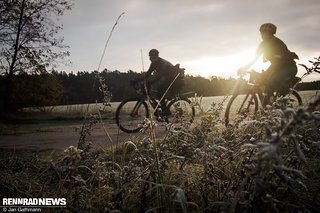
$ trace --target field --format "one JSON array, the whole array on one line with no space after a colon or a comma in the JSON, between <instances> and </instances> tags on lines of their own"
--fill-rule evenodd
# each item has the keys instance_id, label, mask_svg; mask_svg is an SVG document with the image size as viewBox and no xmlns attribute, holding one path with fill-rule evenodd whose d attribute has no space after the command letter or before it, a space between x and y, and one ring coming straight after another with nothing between
<instances>
[{"instance_id":1,"label":"field","mask_svg":"<svg viewBox=\"0 0 320 213\"><path fill-rule=\"evenodd\" d=\"M0 187L1 197L63 197L67 199L67 206L59 211L90 212L317 212L320 207L319 195L320 191L320 146L319 115L320 103L318 91L301 92L305 107L296 111L289 109L270 108L252 117L251 121L244 121L239 118L229 128L223 128L222 117L227 101L223 102L222 108L219 104L225 97L213 97L197 98L193 101L198 104L198 119L195 124L186 124L178 129L172 123L160 137L155 137L155 132L159 125L151 119L138 136L125 139L118 146L92 147L89 138L94 128L99 125L98 118L88 116L83 126L78 144L68 148L63 152L54 150L27 152L23 150L1 150L0 173L1 183ZM61 119L66 115L82 116L88 107L93 113L97 104L82 106L68 106L53 108L50 116ZM114 110L119 103L113 103L106 120L111 124ZM47 209L45 211L54 212L58 209ZM53 119L49 123L57 120Z\"/></svg>"},{"instance_id":2,"label":"field","mask_svg":"<svg viewBox=\"0 0 320 213\"><path fill-rule=\"evenodd\" d=\"M53 116L71 116L69 115L78 116L82 116L89 113L94 113L98 111L99 109L103 109L103 105L100 103L94 103L90 104L68 105L55 106L51 107L46 107L45 110L46 111L50 112ZM223 102L223 110L225 110L227 103L231 96L222 96L202 97L197 96L193 98L192 99L196 102L200 102L201 107L203 111L207 111L211 107L212 103L216 103L217 104ZM306 104L310 101L318 94L319 94L319 91L315 90L311 90L313 91L300 91L299 94L301 95L303 103ZM110 112L115 112L116 109L120 102L112 102L110 103L111 107L106 110ZM25 109L26 112L34 111L38 111L38 109L30 108ZM224 101L225 97L227 99Z\"/></svg>"}]
</instances>

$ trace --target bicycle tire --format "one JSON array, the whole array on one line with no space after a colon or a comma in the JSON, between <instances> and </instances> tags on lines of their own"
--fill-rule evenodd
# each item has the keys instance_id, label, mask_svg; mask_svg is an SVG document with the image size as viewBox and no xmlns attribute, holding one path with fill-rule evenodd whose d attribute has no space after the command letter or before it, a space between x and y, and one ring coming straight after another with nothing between
<instances>
[{"instance_id":1,"label":"bicycle tire","mask_svg":"<svg viewBox=\"0 0 320 213\"><path fill-rule=\"evenodd\" d=\"M233 119L237 116L243 116L247 117L250 113L254 113L258 111L259 104L257 96L255 93L248 93L244 95L242 94L234 94L230 99L227 105L227 107L225 113L225 126L229 126L228 125L231 119Z\"/></svg>"},{"instance_id":2,"label":"bicycle tire","mask_svg":"<svg viewBox=\"0 0 320 213\"><path fill-rule=\"evenodd\" d=\"M183 124L187 122L190 123L192 123L194 119L195 115L195 108L191 103L191 101L187 98L183 98L185 97L181 98L177 98L170 101L168 105L168 109L169 109L171 114L172 115L168 116L167 121L168 123L172 123L179 124L177 123Z\"/></svg>"},{"instance_id":3,"label":"bicycle tire","mask_svg":"<svg viewBox=\"0 0 320 213\"><path fill-rule=\"evenodd\" d=\"M117 108L115 118L117 126L123 131L127 133L134 133L138 132L142 129L144 122L145 118L149 118L149 112L147 103L143 100L139 99L128 99L123 101L122 101Z\"/></svg>"},{"instance_id":4,"label":"bicycle tire","mask_svg":"<svg viewBox=\"0 0 320 213\"><path fill-rule=\"evenodd\" d=\"M291 104L293 108L297 108L297 107L302 105L303 103L302 104L302 99L298 92L296 90L292 90L291 93L290 93L287 95L285 96L289 96L289 102L290 100L289 104Z\"/></svg>"}]
</instances>

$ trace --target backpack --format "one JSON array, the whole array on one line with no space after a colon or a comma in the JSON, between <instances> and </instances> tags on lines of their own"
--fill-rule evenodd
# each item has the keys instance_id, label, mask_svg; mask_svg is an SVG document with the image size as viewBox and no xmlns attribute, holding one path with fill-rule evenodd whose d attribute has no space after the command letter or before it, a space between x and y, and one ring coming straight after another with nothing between
<instances>
[{"instance_id":1,"label":"backpack","mask_svg":"<svg viewBox=\"0 0 320 213\"><path fill-rule=\"evenodd\" d=\"M177 79L182 80L186 79L185 78L185 68L180 68L180 64L176 64L174 67L174 69L175 77L179 72L179 75Z\"/></svg>"},{"instance_id":2,"label":"backpack","mask_svg":"<svg viewBox=\"0 0 320 213\"><path fill-rule=\"evenodd\" d=\"M295 59L299 59L299 56L294 52L289 51L289 57L294 60Z\"/></svg>"}]
</instances>

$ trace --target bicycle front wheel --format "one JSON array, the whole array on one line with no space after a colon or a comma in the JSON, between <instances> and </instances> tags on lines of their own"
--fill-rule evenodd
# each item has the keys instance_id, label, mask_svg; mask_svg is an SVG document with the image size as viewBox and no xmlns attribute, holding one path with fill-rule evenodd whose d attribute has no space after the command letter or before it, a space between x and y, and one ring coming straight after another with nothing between
<instances>
[{"instance_id":1,"label":"bicycle front wheel","mask_svg":"<svg viewBox=\"0 0 320 213\"><path fill-rule=\"evenodd\" d=\"M115 116L117 126L123 131L127 133L135 133L141 130L145 121L146 120L144 119L149 117L149 113L147 103L143 100L132 99L128 99L121 102L116 111L116 118Z\"/></svg>"},{"instance_id":2,"label":"bicycle front wheel","mask_svg":"<svg viewBox=\"0 0 320 213\"><path fill-rule=\"evenodd\" d=\"M191 103L191 101L187 98L181 98L179 99L175 99L170 102L169 101L168 107L170 111L171 115L169 116L168 117L168 122L178 124L178 123L183 124L187 122L190 123L192 123L194 119L195 115L195 108Z\"/></svg>"},{"instance_id":3,"label":"bicycle front wheel","mask_svg":"<svg viewBox=\"0 0 320 213\"><path fill-rule=\"evenodd\" d=\"M225 124L226 126L231 122L229 121L234 120L238 118L244 119L255 113L258 109L258 100L256 94L253 94L249 93L245 95L239 94L234 94L230 99L227 106L225 114Z\"/></svg>"}]
</instances>

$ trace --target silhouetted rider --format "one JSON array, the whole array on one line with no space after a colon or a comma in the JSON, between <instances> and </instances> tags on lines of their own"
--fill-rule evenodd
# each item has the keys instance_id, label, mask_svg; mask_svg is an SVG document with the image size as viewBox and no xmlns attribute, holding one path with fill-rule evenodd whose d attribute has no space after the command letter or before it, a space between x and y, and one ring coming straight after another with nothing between
<instances>
[{"instance_id":1,"label":"silhouetted rider","mask_svg":"<svg viewBox=\"0 0 320 213\"><path fill-rule=\"evenodd\" d=\"M275 36L277 28L274 24L270 23L265 23L260 26L260 32L262 40L257 49L255 58L249 64L239 70L248 70L251 65L255 63L258 58L262 55L263 57L263 61L265 62L269 61L271 64L265 72L263 73L262 78L263 84L267 85L266 86L266 93L268 94L264 103L268 103L270 95L275 91L287 92L289 88L290 84L290 80L294 79L294 78L297 73L297 68L296 64L295 59L299 59L297 55L289 50L284 42Z\"/></svg>"},{"instance_id":2,"label":"silhouetted rider","mask_svg":"<svg viewBox=\"0 0 320 213\"><path fill-rule=\"evenodd\" d=\"M159 51L155 49L151 49L149 52L149 57L151 62L150 66L148 70L143 77L147 80L148 88L149 90L151 85L157 84L157 90L159 95L157 98L161 99L172 82L173 83L170 88L166 94L167 96L171 96L178 93L182 87L184 83L184 73L181 72L185 69L180 69L178 63L175 67L172 63L160 57L159 56ZM161 105L164 114L168 114L169 112L165 106L165 102L162 98ZM143 80L142 78L132 81L132 83Z\"/></svg>"}]
</instances>

